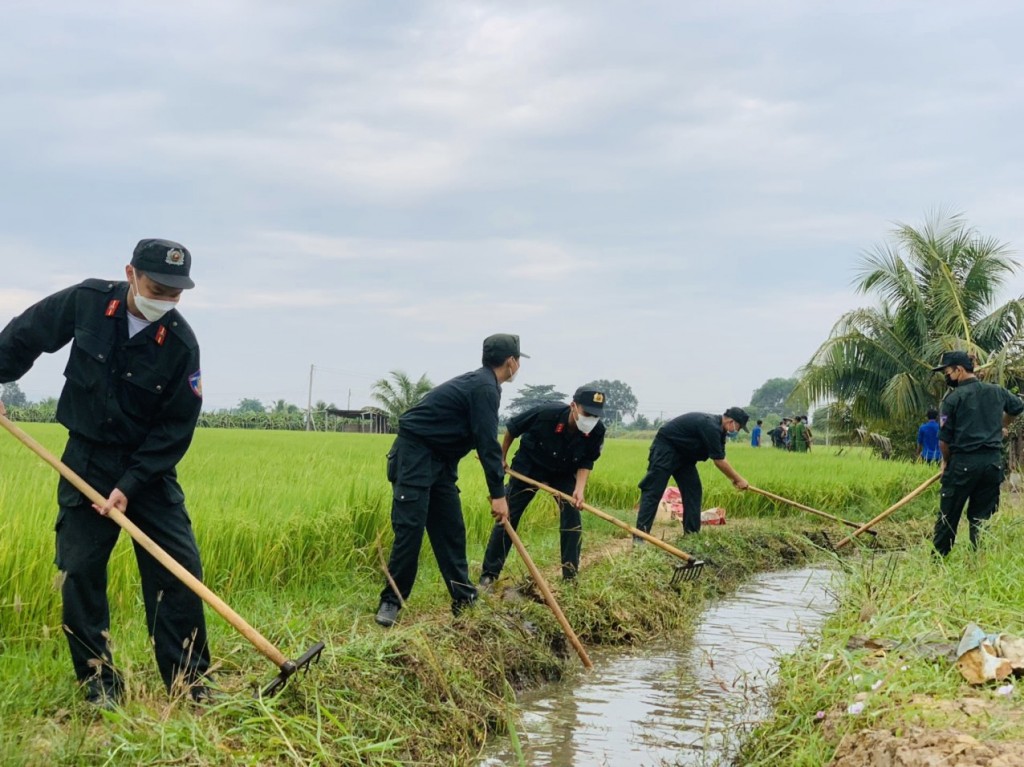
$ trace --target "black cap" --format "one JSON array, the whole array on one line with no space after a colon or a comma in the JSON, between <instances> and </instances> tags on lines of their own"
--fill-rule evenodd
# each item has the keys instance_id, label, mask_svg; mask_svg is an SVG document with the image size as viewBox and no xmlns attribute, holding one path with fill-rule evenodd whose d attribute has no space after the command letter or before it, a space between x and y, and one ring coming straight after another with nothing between
<instances>
[{"instance_id":1,"label":"black cap","mask_svg":"<svg viewBox=\"0 0 1024 767\"><path fill-rule=\"evenodd\" d=\"M943 353L940 364L932 369L933 372L938 372L942 370L946 367L955 366L960 366L969 371L974 371L974 363L970 356L964 351L950 351Z\"/></svg>"},{"instance_id":2,"label":"black cap","mask_svg":"<svg viewBox=\"0 0 1024 767\"><path fill-rule=\"evenodd\" d=\"M521 353L519 336L511 334L495 334L484 339L483 346L483 358L486 360L501 361L510 356L519 357L530 357Z\"/></svg>"},{"instance_id":3,"label":"black cap","mask_svg":"<svg viewBox=\"0 0 1024 767\"><path fill-rule=\"evenodd\" d=\"M587 414L598 416L602 415L606 397L603 392L594 389L579 387L573 395L573 401L582 407Z\"/></svg>"},{"instance_id":4,"label":"black cap","mask_svg":"<svg viewBox=\"0 0 1024 767\"><path fill-rule=\"evenodd\" d=\"M189 276L191 264L191 254L184 246L176 242L163 239L142 239L134 249L131 265L158 283L172 288L189 289L196 286Z\"/></svg>"},{"instance_id":5,"label":"black cap","mask_svg":"<svg viewBox=\"0 0 1024 767\"><path fill-rule=\"evenodd\" d=\"M742 409L738 407L730 407L725 411L724 416L728 417L737 422L744 431L749 431L746 426L750 416Z\"/></svg>"}]
</instances>

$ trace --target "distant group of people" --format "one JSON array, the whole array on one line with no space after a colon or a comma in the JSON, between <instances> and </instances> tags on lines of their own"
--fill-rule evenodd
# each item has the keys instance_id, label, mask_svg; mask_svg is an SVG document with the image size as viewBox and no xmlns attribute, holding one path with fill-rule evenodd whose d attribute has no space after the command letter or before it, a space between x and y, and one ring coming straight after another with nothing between
<instances>
[{"instance_id":1,"label":"distant group of people","mask_svg":"<svg viewBox=\"0 0 1024 767\"><path fill-rule=\"evenodd\" d=\"M806 415L798 415L793 417L783 417L777 426L767 432L772 446L779 449L797 452L810 452L813 442L813 435ZM751 446L760 448L763 420L758 420L751 436Z\"/></svg>"}]
</instances>

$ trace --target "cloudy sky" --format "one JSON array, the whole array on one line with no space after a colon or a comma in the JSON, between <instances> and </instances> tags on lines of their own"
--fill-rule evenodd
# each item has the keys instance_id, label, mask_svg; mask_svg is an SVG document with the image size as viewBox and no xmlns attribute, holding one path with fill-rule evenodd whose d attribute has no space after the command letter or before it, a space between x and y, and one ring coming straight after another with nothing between
<instances>
[{"instance_id":1,"label":"cloudy sky","mask_svg":"<svg viewBox=\"0 0 1024 767\"><path fill-rule=\"evenodd\" d=\"M371 383L396 368L440 382L478 365L481 339L494 331L519 333L528 359L505 401L523 384L554 384L565 392L592 378L621 379L632 386L643 412L653 417L744 404L766 378L791 376L813 353L843 311L869 302L850 287L859 257L886 238L894 222L920 224L937 208L963 212L978 229L1019 249L1024 242L1022 5L1012 2L602 2L327 2L59 2L4 2L0 32L0 325L39 298L86 277L119 277L140 237L165 237L190 247L197 284L180 307L202 341L206 408L232 407L244 397L305 403L313 364L313 397L345 407L368 405ZM58 394L66 351L41 359L20 384L31 400ZM1004 298L1024 294L1024 279L1017 278Z\"/></svg>"}]
</instances>

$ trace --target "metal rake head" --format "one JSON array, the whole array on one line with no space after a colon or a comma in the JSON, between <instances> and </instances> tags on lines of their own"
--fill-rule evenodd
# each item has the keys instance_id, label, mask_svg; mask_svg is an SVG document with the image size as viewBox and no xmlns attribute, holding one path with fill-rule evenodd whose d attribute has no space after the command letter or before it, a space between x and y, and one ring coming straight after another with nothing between
<instances>
[{"instance_id":1,"label":"metal rake head","mask_svg":"<svg viewBox=\"0 0 1024 767\"><path fill-rule=\"evenodd\" d=\"M696 580L700 575L705 565L703 560L692 559L675 567L670 582L670 586L677 586L684 582Z\"/></svg>"},{"instance_id":2,"label":"metal rake head","mask_svg":"<svg viewBox=\"0 0 1024 767\"><path fill-rule=\"evenodd\" d=\"M312 663L318 661L325 646L324 642L318 642L312 646L299 659L286 661L280 668L280 672L263 690L258 692L257 697L270 697L276 695L285 685L290 677L302 669L307 668Z\"/></svg>"},{"instance_id":3,"label":"metal rake head","mask_svg":"<svg viewBox=\"0 0 1024 767\"><path fill-rule=\"evenodd\" d=\"M822 530L820 534L824 546L830 553L838 555L839 553L827 532L828 531Z\"/></svg>"}]
</instances>

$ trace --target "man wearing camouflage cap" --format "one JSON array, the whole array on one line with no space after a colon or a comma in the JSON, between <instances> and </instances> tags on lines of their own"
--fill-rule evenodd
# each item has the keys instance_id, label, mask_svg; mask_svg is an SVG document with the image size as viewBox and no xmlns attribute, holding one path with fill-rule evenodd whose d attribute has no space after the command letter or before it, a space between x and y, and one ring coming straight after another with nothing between
<instances>
[{"instance_id":1,"label":"man wearing camouflage cap","mask_svg":"<svg viewBox=\"0 0 1024 767\"><path fill-rule=\"evenodd\" d=\"M605 393L591 387L580 387L574 394L570 405L555 404L537 406L515 416L508 421L502 447L502 459L507 462L508 452L515 439L521 437L520 446L512 462L513 470L573 497L573 504L556 497L560 513L562 577L567 580L575 577L578 571L581 546L581 513L588 476L601 453L605 434L604 424L600 422L606 400ZM494 526L486 552L480 582L481 590L490 590L501 571L513 543L501 523ZM515 530L526 508L535 496L536 488L512 476L507 489L510 523Z\"/></svg>"},{"instance_id":2,"label":"man wearing camouflage cap","mask_svg":"<svg viewBox=\"0 0 1024 767\"><path fill-rule=\"evenodd\" d=\"M107 708L116 705L124 692L122 680L112 661L106 565L121 528L105 515L115 507L197 578L203 578L200 557L175 471L191 442L202 404L199 346L194 333L176 308L183 290L195 287L190 275L191 255L185 247L169 240L145 239L137 244L123 282L90 279L45 298L12 320L0 334L0 382L15 381L27 372L42 352L54 352L72 342L56 416L70 433L62 461L108 500L97 508L66 479L59 479L56 531L56 564L62 574L63 627L69 643L74 669L90 703ZM139 545L135 545L145 609L159 671L168 690L178 686L197 700L207 697L204 681L210 660L202 601Z\"/></svg>"}]
</instances>

